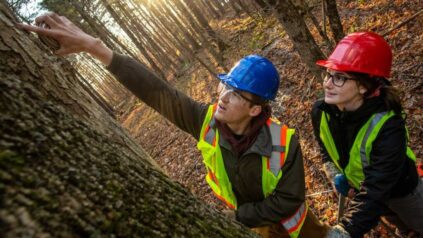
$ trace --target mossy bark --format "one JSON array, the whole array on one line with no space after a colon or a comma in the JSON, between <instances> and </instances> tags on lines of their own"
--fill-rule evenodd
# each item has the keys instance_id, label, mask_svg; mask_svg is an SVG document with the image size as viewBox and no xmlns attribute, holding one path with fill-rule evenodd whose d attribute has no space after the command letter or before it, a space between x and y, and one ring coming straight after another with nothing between
<instances>
[{"instance_id":1,"label":"mossy bark","mask_svg":"<svg viewBox=\"0 0 423 238\"><path fill-rule=\"evenodd\" d=\"M78 84L69 64L62 60L45 53L45 48L32 36L13 27L13 17L0 0L0 233L2 237L255 237L247 228L238 223L228 220L214 210L192 196L188 191L165 176L143 150L138 147L106 112L101 109Z\"/></svg>"}]
</instances>

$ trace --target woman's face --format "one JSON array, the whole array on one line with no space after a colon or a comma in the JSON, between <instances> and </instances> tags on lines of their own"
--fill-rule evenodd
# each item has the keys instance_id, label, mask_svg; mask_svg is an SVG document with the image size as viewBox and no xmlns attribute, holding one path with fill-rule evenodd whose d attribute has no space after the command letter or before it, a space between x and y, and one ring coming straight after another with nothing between
<instances>
[{"instance_id":1,"label":"woman's face","mask_svg":"<svg viewBox=\"0 0 423 238\"><path fill-rule=\"evenodd\" d=\"M354 111L362 105L363 101L363 95L367 90L362 86L355 80L351 76L344 72L331 70L329 68L326 75L324 79L323 85L325 93L325 97L324 99L326 103L335 105L342 111Z\"/></svg>"}]
</instances>

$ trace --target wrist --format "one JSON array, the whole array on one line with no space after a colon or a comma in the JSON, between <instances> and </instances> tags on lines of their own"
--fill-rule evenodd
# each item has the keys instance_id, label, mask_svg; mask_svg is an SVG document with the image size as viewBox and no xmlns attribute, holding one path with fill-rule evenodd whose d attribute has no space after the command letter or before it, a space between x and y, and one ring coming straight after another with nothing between
<instances>
[{"instance_id":1,"label":"wrist","mask_svg":"<svg viewBox=\"0 0 423 238\"><path fill-rule=\"evenodd\" d=\"M108 66L111 62L113 54L113 51L110 49L105 45L103 43L99 38L90 37L84 45L84 51L88 53L92 56L100 61L105 65Z\"/></svg>"},{"instance_id":2,"label":"wrist","mask_svg":"<svg viewBox=\"0 0 423 238\"><path fill-rule=\"evenodd\" d=\"M88 36L83 44L83 51L88 53L91 54L95 54L95 52L99 50L101 46L101 41L99 38L91 37L93 36Z\"/></svg>"}]
</instances>

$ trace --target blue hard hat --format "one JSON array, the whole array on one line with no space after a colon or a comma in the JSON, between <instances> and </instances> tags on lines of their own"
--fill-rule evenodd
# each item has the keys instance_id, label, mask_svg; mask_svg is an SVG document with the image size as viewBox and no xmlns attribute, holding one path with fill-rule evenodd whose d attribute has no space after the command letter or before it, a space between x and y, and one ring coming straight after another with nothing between
<instances>
[{"instance_id":1,"label":"blue hard hat","mask_svg":"<svg viewBox=\"0 0 423 238\"><path fill-rule=\"evenodd\" d=\"M237 89L251 93L259 96L266 100L271 100L275 99L279 85L279 75L275 67L272 62L265 58L261 56L257 55L250 55L243 58L232 68L228 74L219 74L218 76L220 80L224 83L229 85Z\"/></svg>"}]
</instances>

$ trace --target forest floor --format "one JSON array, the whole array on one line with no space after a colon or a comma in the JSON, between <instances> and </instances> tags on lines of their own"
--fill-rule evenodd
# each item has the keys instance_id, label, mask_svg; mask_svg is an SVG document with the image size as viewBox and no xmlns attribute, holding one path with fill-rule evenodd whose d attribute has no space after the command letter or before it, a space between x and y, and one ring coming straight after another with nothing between
<instances>
[{"instance_id":1,"label":"forest floor","mask_svg":"<svg viewBox=\"0 0 423 238\"><path fill-rule=\"evenodd\" d=\"M313 102L323 94L322 85L308 71L293 48L292 44L280 25L274 18L251 18L246 15L236 17L232 15L212 23L214 27L229 45L224 54L225 62L228 68L245 55L256 53L269 58L277 67L281 76L281 84L276 101L272 103L274 116L291 127L295 127L301 143L305 164L307 195L331 189L321 170L321 160L312 131L310 112ZM178 182L191 191L195 196L218 209L223 208L219 201L215 198L205 182L205 171L200 154L196 148L196 140L176 127L133 96L121 111L119 119L141 146L150 154L172 179ZM385 36L393 49L394 58L391 81L400 91L407 116L407 124L410 134L410 144L418 159L423 159L423 146L421 142L423 135L423 78L423 13L409 23ZM423 2L419 0L379 0L361 3L363 1L338 1L341 18L346 32L369 30L382 33L392 28L423 8ZM169 81L176 87L196 100L206 103L213 103L217 97L215 89L219 82L197 63L191 63L183 75ZM307 198L309 205L322 221L332 224L336 224L337 197L333 192ZM379 226L367 235L367 237L392 237L385 228ZM310 26L314 34L319 41L315 28Z\"/></svg>"}]
</instances>

